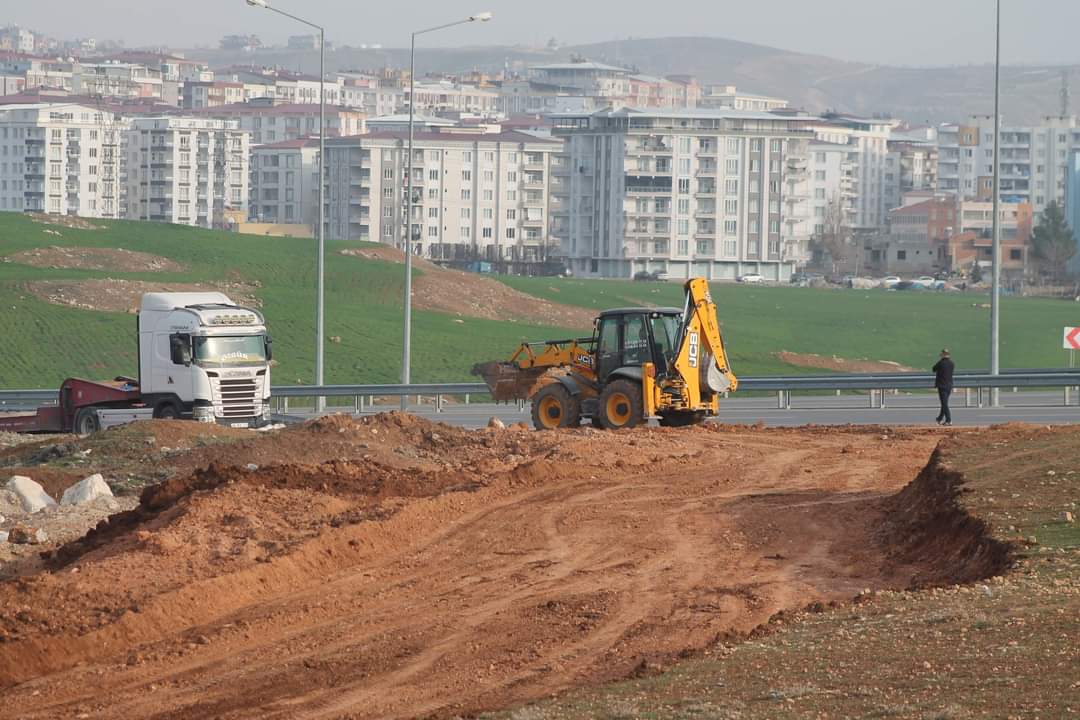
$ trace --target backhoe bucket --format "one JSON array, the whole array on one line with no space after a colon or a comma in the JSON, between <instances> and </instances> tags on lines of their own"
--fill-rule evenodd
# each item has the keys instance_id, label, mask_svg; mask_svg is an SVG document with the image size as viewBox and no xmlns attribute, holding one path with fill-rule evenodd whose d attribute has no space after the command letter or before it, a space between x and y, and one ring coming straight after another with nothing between
<instances>
[{"instance_id":1,"label":"backhoe bucket","mask_svg":"<svg viewBox=\"0 0 1080 720\"><path fill-rule=\"evenodd\" d=\"M543 367L526 369L522 369L516 363L496 361L474 365L472 369L472 374L481 377L491 390L494 400L502 402L513 400L526 400L530 398L537 382L550 368Z\"/></svg>"}]
</instances>

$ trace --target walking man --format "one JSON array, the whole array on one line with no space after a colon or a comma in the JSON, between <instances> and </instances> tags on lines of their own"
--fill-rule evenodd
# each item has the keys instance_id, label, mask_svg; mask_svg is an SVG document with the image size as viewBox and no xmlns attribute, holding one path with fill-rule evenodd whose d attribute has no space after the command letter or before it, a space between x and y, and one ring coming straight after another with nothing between
<instances>
[{"instance_id":1,"label":"walking man","mask_svg":"<svg viewBox=\"0 0 1080 720\"><path fill-rule=\"evenodd\" d=\"M936 420L939 425L952 426L949 399L953 389L954 364L950 357L949 349L942 349L940 360L934 365L933 370L936 376L935 383L939 395L941 410Z\"/></svg>"}]
</instances>

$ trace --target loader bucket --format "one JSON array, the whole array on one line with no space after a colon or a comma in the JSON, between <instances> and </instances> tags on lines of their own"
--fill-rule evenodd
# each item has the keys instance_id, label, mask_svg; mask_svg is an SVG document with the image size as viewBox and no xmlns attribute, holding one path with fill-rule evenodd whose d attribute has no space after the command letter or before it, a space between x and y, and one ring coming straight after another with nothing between
<instances>
[{"instance_id":1,"label":"loader bucket","mask_svg":"<svg viewBox=\"0 0 1080 720\"><path fill-rule=\"evenodd\" d=\"M516 363L496 361L474 365L471 371L473 375L480 376L491 390L494 400L502 402L513 400L526 400L530 398L537 382L550 368L538 368L522 369Z\"/></svg>"}]
</instances>

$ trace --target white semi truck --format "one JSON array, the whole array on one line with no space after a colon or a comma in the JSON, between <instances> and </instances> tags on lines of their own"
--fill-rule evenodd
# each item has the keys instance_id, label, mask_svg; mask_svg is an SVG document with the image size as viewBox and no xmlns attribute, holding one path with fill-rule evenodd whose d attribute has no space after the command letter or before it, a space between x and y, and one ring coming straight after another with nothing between
<instances>
[{"instance_id":1,"label":"white semi truck","mask_svg":"<svg viewBox=\"0 0 1080 720\"><path fill-rule=\"evenodd\" d=\"M261 427L270 423L270 365L273 346L262 315L256 310L238 306L222 293L150 293L143 295L138 316L138 379L119 377L107 383L71 378L62 383L57 405L38 408L36 415L0 418L0 430L28 432L73 432L85 435L106 427L149 418L177 419L186 418L238 427Z\"/></svg>"}]
</instances>

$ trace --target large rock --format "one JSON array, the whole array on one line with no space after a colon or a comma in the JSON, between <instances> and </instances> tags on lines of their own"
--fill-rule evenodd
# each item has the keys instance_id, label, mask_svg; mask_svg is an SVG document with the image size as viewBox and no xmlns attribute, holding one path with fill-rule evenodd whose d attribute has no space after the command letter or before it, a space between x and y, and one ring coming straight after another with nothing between
<instances>
[{"instance_id":1,"label":"large rock","mask_svg":"<svg viewBox=\"0 0 1080 720\"><path fill-rule=\"evenodd\" d=\"M11 477L6 485L7 489L16 495L24 511L30 513L35 513L45 508L58 504L44 490L41 486L30 478L16 475Z\"/></svg>"},{"instance_id":2,"label":"large rock","mask_svg":"<svg viewBox=\"0 0 1080 720\"><path fill-rule=\"evenodd\" d=\"M11 544L40 544L48 541L48 536L44 530L37 528L28 527L21 525L16 525L10 530L8 539Z\"/></svg>"},{"instance_id":3,"label":"large rock","mask_svg":"<svg viewBox=\"0 0 1080 720\"><path fill-rule=\"evenodd\" d=\"M65 490L61 499L61 505L83 505L103 497L112 498L113 493L101 474L93 474Z\"/></svg>"}]
</instances>

